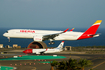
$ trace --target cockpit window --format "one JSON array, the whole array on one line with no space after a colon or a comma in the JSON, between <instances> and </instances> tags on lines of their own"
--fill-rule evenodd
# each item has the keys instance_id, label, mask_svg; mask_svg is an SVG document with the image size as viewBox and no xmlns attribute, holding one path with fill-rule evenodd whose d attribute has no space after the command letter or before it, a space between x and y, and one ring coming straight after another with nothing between
<instances>
[{"instance_id":1,"label":"cockpit window","mask_svg":"<svg viewBox=\"0 0 105 70\"><path fill-rule=\"evenodd\" d=\"M8 31L5 32L8 33Z\"/></svg>"}]
</instances>

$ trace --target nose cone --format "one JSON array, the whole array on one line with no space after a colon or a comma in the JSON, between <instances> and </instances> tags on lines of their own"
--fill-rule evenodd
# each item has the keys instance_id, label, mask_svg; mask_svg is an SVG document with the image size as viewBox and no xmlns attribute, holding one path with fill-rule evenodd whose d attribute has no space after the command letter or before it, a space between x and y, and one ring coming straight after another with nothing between
<instances>
[{"instance_id":1,"label":"nose cone","mask_svg":"<svg viewBox=\"0 0 105 70\"><path fill-rule=\"evenodd\" d=\"M8 37L7 33L4 33L3 35L4 37Z\"/></svg>"},{"instance_id":2,"label":"nose cone","mask_svg":"<svg viewBox=\"0 0 105 70\"><path fill-rule=\"evenodd\" d=\"M28 53L32 53L32 49L28 49L24 51L23 52L23 53L28 54Z\"/></svg>"},{"instance_id":3,"label":"nose cone","mask_svg":"<svg viewBox=\"0 0 105 70\"><path fill-rule=\"evenodd\" d=\"M25 51L22 52L25 53Z\"/></svg>"},{"instance_id":4,"label":"nose cone","mask_svg":"<svg viewBox=\"0 0 105 70\"><path fill-rule=\"evenodd\" d=\"M23 53L27 54L28 53L27 50L24 50Z\"/></svg>"},{"instance_id":5,"label":"nose cone","mask_svg":"<svg viewBox=\"0 0 105 70\"><path fill-rule=\"evenodd\" d=\"M2 35L5 36L5 33Z\"/></svg>"}]
</instances>

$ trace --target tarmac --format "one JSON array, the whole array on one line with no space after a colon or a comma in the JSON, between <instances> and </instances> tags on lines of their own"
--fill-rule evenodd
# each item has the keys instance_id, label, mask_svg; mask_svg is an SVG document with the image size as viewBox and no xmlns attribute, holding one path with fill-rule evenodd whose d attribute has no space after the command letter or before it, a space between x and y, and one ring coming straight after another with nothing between
<instances>
[{"instance_id":1,"label":"tarmac","mask_svg":"<svg viewBox=\"0 0 105 70\"><path fill-rule=\"evenodd\" d=\"M64 52L49 54L41 55L32 55L34 54L30 55L27 55L21 52L21 49L19 53L19 50L18 52L14 51L9 52L7 51L9 53L1 54L0 55L0 65L3 66L7 66L16 68L13 70L50 70L51 67L50 62L54 60L58 61L69 60L67 59L71 58L79 60L81 58L87 59L92 61L94 63L93 66L85 68L85 70L88 70L92 68L92 69L101 70L105 70L105 54L87 54L83 53L85 54L82 53L82 54L75 52L76 53ZM63 58L60 57L61 58L54 59L56 57L58 57L58 56L62 56ZM52 57L54 56L52 55L56 55L54 57L54 58L53 58L51 58ZM30 61L30 58L34 58L32 59ZM44 58L45 56L46 58ZM48 57L50 57L49 59ZM39 57L40 56L40 59Z\"/></svg>"},{"instance_id":2,"label":"tarmac","mask_svg":"<svg viewBox=\"0 0 105 70\"><path fill-rule=\"evenodd\" d=\"M67 57L54 55L53 56L49 56L45 55L47 56L43 55L22 55L24 56L20 55L20 56L8 57L1 59L0 60L1 61L6 60L4 61L11 60L40 60L53 59L60 59L65 58Z\"/></svg>"}]
</instances>

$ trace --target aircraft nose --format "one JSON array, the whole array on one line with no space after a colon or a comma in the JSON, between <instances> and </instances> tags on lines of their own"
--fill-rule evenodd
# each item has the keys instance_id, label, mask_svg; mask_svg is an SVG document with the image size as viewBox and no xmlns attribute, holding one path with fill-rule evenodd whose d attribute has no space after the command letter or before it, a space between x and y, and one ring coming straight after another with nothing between
<instances>
[{"instance_id":1,"label":"aircraft nose","mask_svg":"<svg viewBox=\"0 0 105 70\"><path fill-rule=\"evenodd\" d=\"M22 52L25 53L25 51Z\"/></svg>"},{"instance_id":2,"label":"aircraft nose","mask_svg":"<svg viewBox=\"0 0 105 70\"><path fill-rule=\"evenodd\" d=\"M4 33L3 36L7 37L7 33Z\"/></svg>"},{"instance_id":3,"label":"aircraft nose","mask_svg":"<svg viewBox=\"0 0 105 70\"><path fill-rule=\"evenodd\" d=\"M23 53L26 53L24 50Z\"/></svg>"},{"instance_id":4,"label":"aircraft nose","mask_svg":"<svg viewBox=\"0 0 105 70\"><path fill-rule=\"evenodd\" d=\"M32 53L32 49L26 49L28 50L24 50L23 53L28 54L28 53Z\"/></svg>"},{"instance_id":5,"label":"aircraft nose","mask_svg":"<svg viewBox=\"0 0 105 70\"><path fill-rule=\"evenodd\" d=\"M5 33L2 35L5 36Z\"/></svg>"}]
</instances>

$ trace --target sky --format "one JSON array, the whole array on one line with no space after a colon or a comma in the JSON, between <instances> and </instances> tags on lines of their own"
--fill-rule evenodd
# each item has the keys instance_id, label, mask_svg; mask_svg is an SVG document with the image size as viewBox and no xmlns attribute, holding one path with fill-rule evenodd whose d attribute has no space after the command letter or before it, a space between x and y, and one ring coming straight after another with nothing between
<instances>
[{"instance_id":1,"label":"sky","mask_svg":"<svg viewBox=\"0 0 105 70\"><path fill-rule=\"evenodd\" d=\"M38 29L47 28L53 28L51 29L58 28L88 28L97 20L102 20L102 25L101 23L100 28L104 28L105 26L105 0L0 0L0 28L40 28Z\"/></svg>"}]
</instances>

